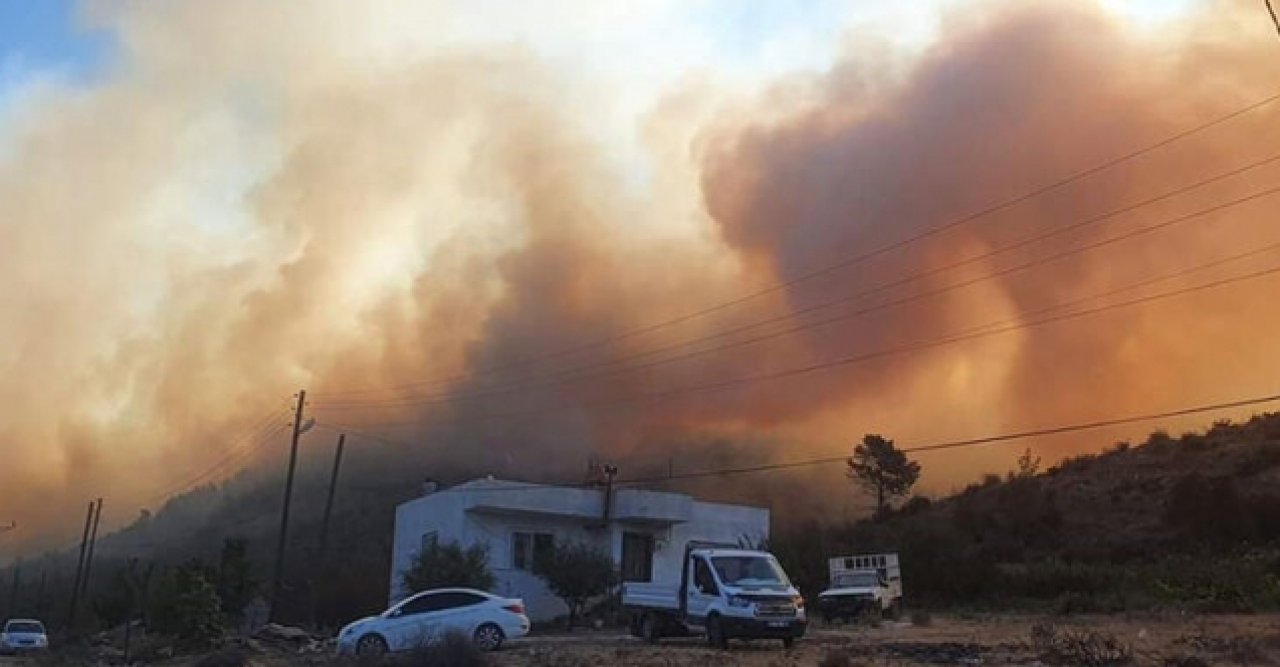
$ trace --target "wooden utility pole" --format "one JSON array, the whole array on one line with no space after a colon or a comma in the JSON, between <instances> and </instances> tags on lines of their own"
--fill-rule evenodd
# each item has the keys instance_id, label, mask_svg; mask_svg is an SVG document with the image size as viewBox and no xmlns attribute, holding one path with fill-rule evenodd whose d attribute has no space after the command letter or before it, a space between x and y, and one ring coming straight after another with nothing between
<instances>
[{"instance_id":1,"label":"wooden utility pole","mask_svg":"<svg viewBox=\"0 0 1280 667\"><path fill-rule=\"evenodd\" d=\"M331 516L343 453L345 441L345 434L340 434L336 449L323 517L320 539L319 552L319 561L322 566L325 562Z\"/></svg>"},{"instance_id":2,"label":"wooden utility pole","mask_svg":"<svg viewBox=\"0 0 1280 667\"><path fill-rule=\"evenodd\" d=\"M286 543L292 489L295 472L299 439L302 429L302 419L306 394L305 390L299 390L292 431L290 455L287 471L276 554L269 617L273 621L278 620L278 606L283 583Z\"/></svg>"},{"instance_id":3,"label":"wooden utility pole","mask_svg":"<svg viewBox=\"0 0 1280 667\"><path fill-rule=\"evenodd\" d=\"M76 573L72 589L67 620L67 628L73 627L74 618L81 586L85 556L88 542L88 538L94 512L94 504L91 500L88 505L88 509L83 530Z\"/></svg>"},{"instance_id":4,"label":"wooden utility pole","mask_svg":"<svg viewBox=\"0 0 1280 667\"><path fill-rule=\"evenodd\" d=\"M89 589L89 582L99 526L103 502L102 498L98 498L96 504L92 528L84 568L84 572L81 584L82 588L81 597L82 599L87 597Z\"/></svg>"}]
</instances>

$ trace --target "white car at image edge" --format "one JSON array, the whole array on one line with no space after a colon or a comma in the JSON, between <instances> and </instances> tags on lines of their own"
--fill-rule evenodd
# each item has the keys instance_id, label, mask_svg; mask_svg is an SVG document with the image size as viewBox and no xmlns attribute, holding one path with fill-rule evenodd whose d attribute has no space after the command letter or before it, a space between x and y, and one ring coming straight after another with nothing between
<instances>
[{"instance_id":1,"label":"white car at image edge","mask_svg":"<svg viewBox=\"0 0 1280 667\"><path fill-rule=\"evenodd\" d=\"M340 654L372 655L411 650L438 643L451 633L459 633L470 638L478 648L488 651L498 650L506 640L521 637L528 633L530 625L522 600L499 597L479 590L460 588L447 588L420 592L396 604L381 614L358 620L342 628L337 639L337 649Z\"/></svg>"},{"instance_id":2,"label":"white car at image edge","mask_svg":"<svg viewBox=\"0 0 1280 667\"><path fill-rule=\"evenodd\" d=\"M12 619L7 621L0 632L0 654L42 651L48 648L48 641L46 631L42 623L32 619Z\"/></svg>"}]
</instances>

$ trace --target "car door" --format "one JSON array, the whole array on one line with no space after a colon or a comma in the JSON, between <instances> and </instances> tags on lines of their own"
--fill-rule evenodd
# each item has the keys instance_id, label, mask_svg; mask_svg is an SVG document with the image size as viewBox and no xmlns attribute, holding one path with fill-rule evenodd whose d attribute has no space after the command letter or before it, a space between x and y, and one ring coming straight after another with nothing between
<instances>
[{"instance_id":1,"label":"car door","mask_svg":"<svg viewBox=\"0 0 1280 667\"><path fill-rule=\"evenodd\" d=\"M720 593L719 588L712 573L710 565L705 559L699 556L691 557L688 565L690 569L688 577L689 584L687 588L686 611L690 621L699 625L703 624L710 608L719 597Z\"/></svg>"},{"instance_id":2,"label":"car door","mask_svg":"<svg viewBox=\"0 0 1280 667\"><path fill-rule=\"evenodd\" d=\"M429 644L432 640L431 626L432 614L439 606L441 593L427 593L408 600L395 610L386 622L384 635L391 649L395 651L411 650Z\"/></svg>"},{"instance_id":3,"label":"car door","mask_svg":"<svg viewBox=\"0 0 1280 667\"><path fill-rule=\"evenodd\" d=\"M485 620L482 603L487 599L477 594L464 591L453 591L455 592L442 593L438 611L433 612L433 625L438 640L451 632L457 632L469 637L473 634L475 629Z\"/></svg>"}]
</instances>

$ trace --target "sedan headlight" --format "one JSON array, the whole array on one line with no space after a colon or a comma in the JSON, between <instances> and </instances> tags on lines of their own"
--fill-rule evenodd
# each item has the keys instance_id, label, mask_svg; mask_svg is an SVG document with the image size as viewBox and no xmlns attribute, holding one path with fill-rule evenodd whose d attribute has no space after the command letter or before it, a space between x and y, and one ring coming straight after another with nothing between
<instances>
[{"instance_id":1,"label":"sedan headlight","mask_svg":"<svg viewBox=\"0 0 1280 667\"><path fill-rule=\"evenodd\" d=\"M730 607L746 608L751 606L752 602L744 597L734 595L727 600Z\"/></svg>"}]
</instances>

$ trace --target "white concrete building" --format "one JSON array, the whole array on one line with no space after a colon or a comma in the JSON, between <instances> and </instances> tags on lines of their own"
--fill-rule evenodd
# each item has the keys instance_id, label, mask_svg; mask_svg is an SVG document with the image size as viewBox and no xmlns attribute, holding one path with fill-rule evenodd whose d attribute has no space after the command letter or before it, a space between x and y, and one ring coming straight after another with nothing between
<instances>
[{"instance_id":1,"label":"white concrete building","mask_svg":"<svg viewBox=\"0 0 1280 667\"><path fill-rule=\"evenodd\" d=\"M556 541L585 543L610 553L624 581L678 579L685 544L692 539L754 545L769 536L769 510L756 507L700 502L685 494L631 489L616 489L607 508L603 489L547 486L487 478L426 494L397 507L392 561L391 596L393 602L407 595L400 582L400 573L408 568L423 545L432 541L460 543L464 548L479 543L488 547L489 566L497 581L494 594L523 598L533 621L549 620L567 613L567 609L531 570L536 555Z\"/></svg>"}]
</instances>

